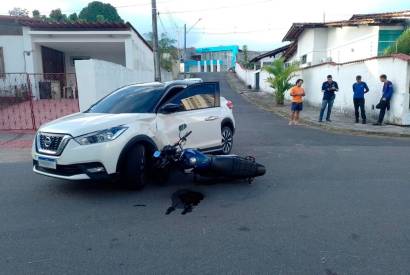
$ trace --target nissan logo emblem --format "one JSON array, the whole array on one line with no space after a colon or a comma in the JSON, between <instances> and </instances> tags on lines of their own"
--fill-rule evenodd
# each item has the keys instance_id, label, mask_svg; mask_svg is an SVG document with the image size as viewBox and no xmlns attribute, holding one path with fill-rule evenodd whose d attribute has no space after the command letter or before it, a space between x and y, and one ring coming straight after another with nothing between
<instances>
[{"instance_id":1,"label":"nissan logo emblem","mask_svg":"<svg viewBox=\"0 0 410 275\"><path fill-rule=\"evenodd\" d=\"M44 141L44 145L46 148L50 147L50 146L52 142L51 138L48 136L46 137L45 137Z\"/></svg>"}]
</instances>

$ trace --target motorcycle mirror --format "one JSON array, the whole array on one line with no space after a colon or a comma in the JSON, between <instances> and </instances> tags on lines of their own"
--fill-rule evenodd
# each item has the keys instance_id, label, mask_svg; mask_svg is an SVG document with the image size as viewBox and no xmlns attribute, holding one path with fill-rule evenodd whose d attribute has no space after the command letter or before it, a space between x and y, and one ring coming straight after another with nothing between
<instances>
[{"instance_id":1,"label":"motorcycle mirror","mask_svg":"<svg viewBox=\"0 0 410 275\"><path fill-rule=\"evenodd\" d=\"M187 128L187 124L183 124L179 125L179 131L181 132Z\"/></svg>"},{"instance_id":2,"label":"motorcycle mirror","mask_svg":"<svg viewBox=\"0 0 410 275\"><path fill-rule=\"evenodd\" d=\"M159 158L161 156L161 152L159 151L155 151L153 155L154 158Z\"/></svg>"}]
</instances>

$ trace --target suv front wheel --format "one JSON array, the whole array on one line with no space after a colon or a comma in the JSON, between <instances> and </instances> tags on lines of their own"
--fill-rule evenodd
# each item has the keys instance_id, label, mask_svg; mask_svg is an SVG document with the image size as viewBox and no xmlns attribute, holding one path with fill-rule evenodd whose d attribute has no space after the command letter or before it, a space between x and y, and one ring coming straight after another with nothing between
<instances>
[{"instance_id":1,"label":"suv front wheel","mask_svg":"<svg viewBox=\"0 0 410 275\"><path fill-rule=\"evenodd\" d=\"M122 174L122 178L126 186L131 189L142 189L146 184L146 152L145 147L141 144L137 144L130 149L127 155L123 168Z\"/></svg>"}]
</instances>

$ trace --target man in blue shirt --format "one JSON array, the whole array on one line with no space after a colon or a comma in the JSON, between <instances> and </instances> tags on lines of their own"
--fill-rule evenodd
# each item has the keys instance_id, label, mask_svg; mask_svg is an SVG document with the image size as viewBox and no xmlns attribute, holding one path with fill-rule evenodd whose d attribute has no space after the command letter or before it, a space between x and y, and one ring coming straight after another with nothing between
<instances>
[{"instance_id":1,"label":"man in blue shirt","mask_svg":"<svg viewBox=\"0 0 410 275\"><path fill-rule=\"evenodd\" d=\"M322 84L322 88L323 96L322 104L320 112L319 122L322 122L325 109L326 109L327 106L327 112L326 121L331 122L330 117L332 108L335 98L335 92L337 92L339 88L337 82L333 81L331 75L327 75L327 81Z\"/></svg>"},{"instance_id":2,"label":"man in blue shirt","mask_svg":"<svg viewBox=\"0 0 410 275\"><path fill-rule=\"evenodd\" d=\"M380 81L384 83L382 93L383 91L383 94L379 104L377 104L376 108L380 109L379 117L377 123L374 123L374 125L380 126L382 125L386 110L390 110L390 101L392 97L394 91L393 90L393 86L392 82L387 80L387 76L383 73L380 77Z\"/></svg>"},{"instance_id":3,"label":"man in blue shirt","mask_svg":"<svg viewBox=\"0 0 410 275\"><path fill-rule=\"evenodd\" d=\"M355 122L359 124L359 109L360 107L360 111L363 125L364 124L366 124L365 103L365 99L364 94L370 91L366 83L362 81L361 75L357 75L359 76L356 76L356 83L353 84L353 99L355 114Z\"/></svg>"}]
</instances>

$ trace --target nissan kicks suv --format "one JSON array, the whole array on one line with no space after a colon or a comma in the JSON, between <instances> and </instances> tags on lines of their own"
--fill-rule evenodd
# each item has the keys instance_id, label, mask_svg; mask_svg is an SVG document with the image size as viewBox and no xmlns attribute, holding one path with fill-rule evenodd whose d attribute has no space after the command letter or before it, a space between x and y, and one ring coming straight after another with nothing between
<instances>
[{"instance_id":1,"label":"nissan kicks suv","mask_svg":"<svg viewBox=\"0 0 410 275\"><path fill-rule=\"evenodd\" d=\"M94 104L86 111L66 116L53 121L41 126L36 135L32 147L33 169L35 173L57 178L71 180L98 179L119 175L124 183L134 188L140 188L145 185L148 172L155 172L150 169L153 152L177 141L179 137L178 126L185 123L192 133L185 146L187 148L196 148L206 152L220 152L224 154L229 154L232 148L235 123L232 111L233 103L220 96L219 82L180 81L163 83L150 83L129 85L118 89Z\"/></svg>"}]
</instances>

